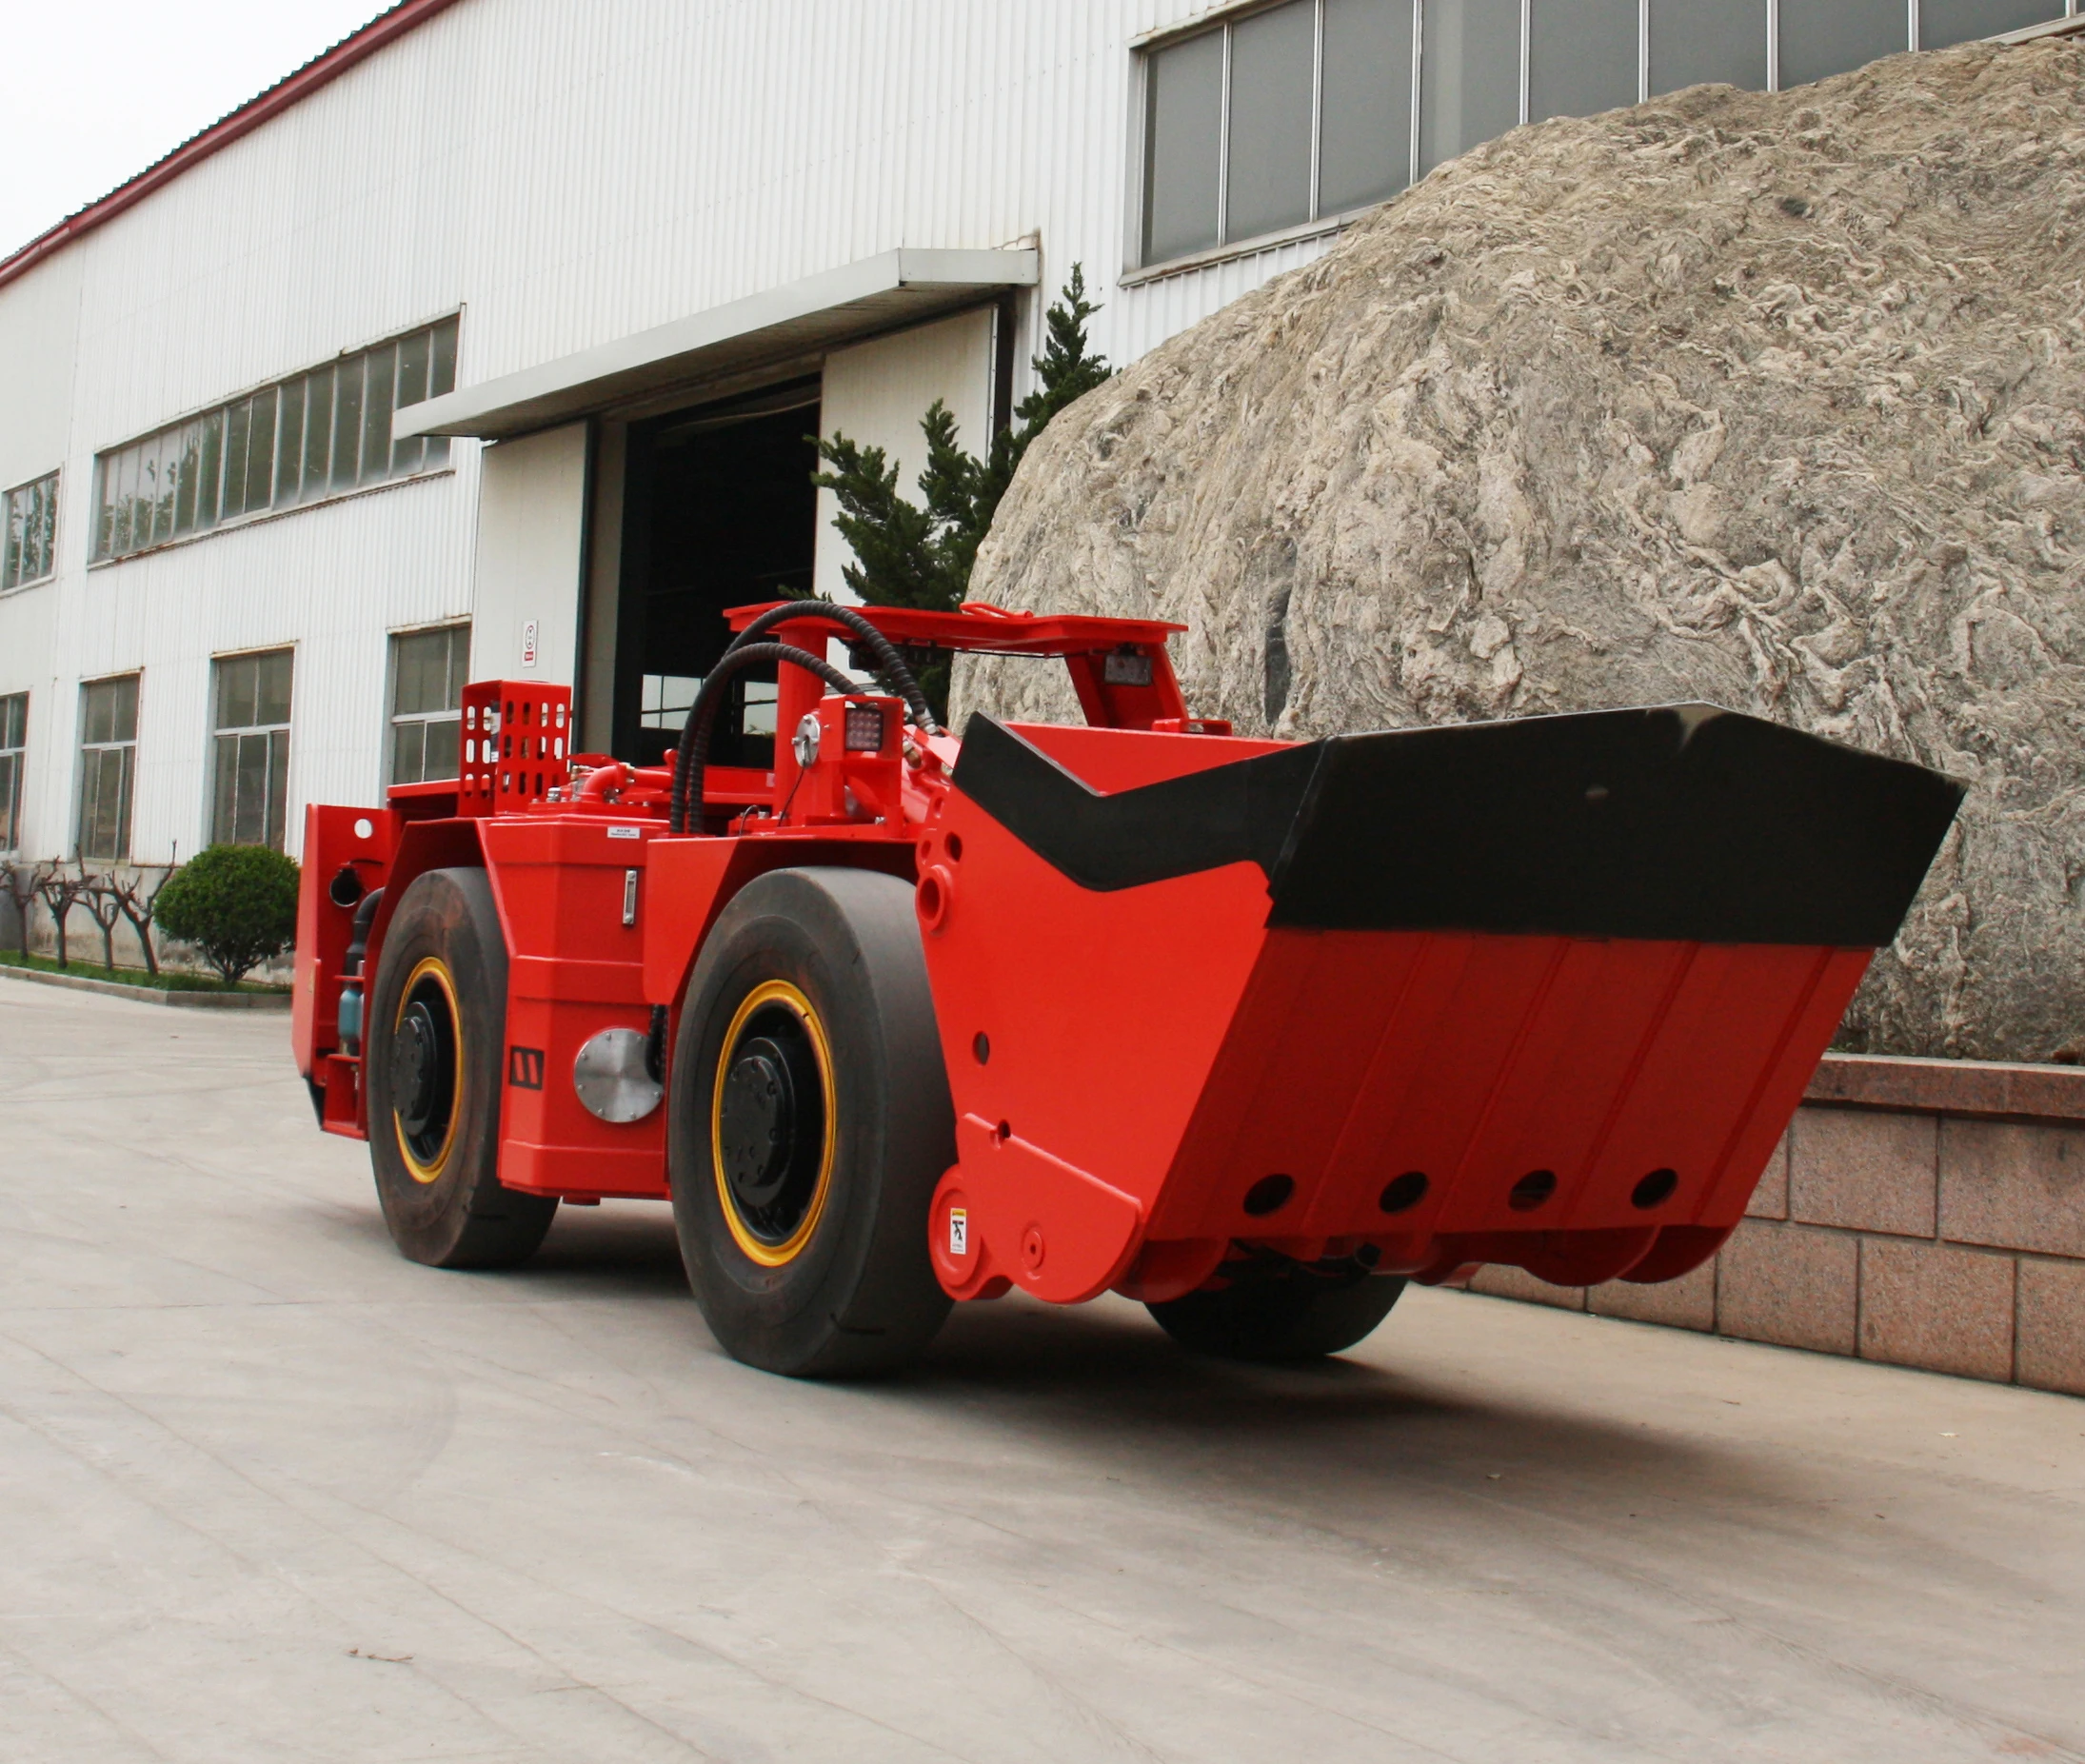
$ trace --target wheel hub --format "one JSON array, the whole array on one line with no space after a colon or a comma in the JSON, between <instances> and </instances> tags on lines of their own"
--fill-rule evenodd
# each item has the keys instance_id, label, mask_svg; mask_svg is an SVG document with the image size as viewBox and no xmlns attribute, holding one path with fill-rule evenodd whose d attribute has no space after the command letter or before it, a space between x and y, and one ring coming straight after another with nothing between
<instances>
[{"instance_id":1,"label":"wheel hub","mask_svg":"<svg viewBox=\"0 0 2085 1764\"><path fill-rule=\"evenodd\" d=\"M436 1180L444 1167L454 1128L460 1072L460 1034L451 983L440 963L430 959L417 967L406 989L403 1004L395 1018L387 1067L390 1087L390 1102L402 1148L414 1179L423 1183Z\"/></svg>"},{"instance_id":2,"label":"wheel hub","mask_svg":"<svg viewBox=\"0 0 2085 1764\"><path fill-rule=\"evenodd\" d=\"M722 1151L733 1193L748 1210L770 1206L786 1178L796 1131L796 1102L785 1055L769 1039L763 1037L745 1042L731 1067L725 1084L722 1121Z\"/></svg>"},{"instance_id":3,"label":"wheel hub","mask_svg":"<svg viewBox=\"0 0 2085 1764\"><path fill-rule=\"evenodd\" d=\"M423 1000L409 1002L393 1039L390 1073L394 1107L408 1135L424 1134L435 1112L441 1062L440 1035L431 1011Z\"/></svg>"},{"instance_id":4,"label":"wheel hub","mask_svg":"<svg viewBox=\"0 0 2085 1764\"><path fill-rule=\"evenodd\" d=\"M755 1243L772 1248L788 1244L812 1214L826 1157L825 1082L810 1035L799 1015L783 1004L761 1004L737 1025L738 1035L721 1061L715 1121L715 1149L724 1194L738 1223Z\"/></svg>"}]
</instances>

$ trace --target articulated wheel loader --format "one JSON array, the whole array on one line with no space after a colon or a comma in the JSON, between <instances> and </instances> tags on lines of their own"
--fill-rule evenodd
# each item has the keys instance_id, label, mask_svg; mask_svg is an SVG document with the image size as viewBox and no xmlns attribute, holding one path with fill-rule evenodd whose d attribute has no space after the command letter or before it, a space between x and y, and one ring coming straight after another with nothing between
<instances>
[{"instance_id":1,"label":"articulated wheel loader","mask_svg":"<svg viewBox=\"0 0 2085 1764\"><path fill-rule=\"evenodd\" d=\"M1559 1283L1672 1280L1704 1262L1734 1229L1876 949L1893 940L1960 802L1950 779L1703 704L1289 741L1245 739L1185 709L1159 622L789 603L730 614L735 638L703 684L668 766L574 752L568 690L509 680L465 689L458 779L391 788L386 806L308 808L297 948L294 1046L323 1128L368 1141L382 1213L405 1256L445 1269L511 1266L536 1250L561 1200L668 1199L695 1297L722 1346L751 1365L800 1377L873 1373L915 1357L955 1302L1023 1290L1056 1304L1123 1293L1194 1351L1256 1360L1336 1354L1373 1330L1405 1289L1497 1261ZM972 716L961 741L939 726L906 660L948 650L1062 661L1086 725L1025 725ZM747 668L779 669L772 769L711 763L718 715ZM871 689L825 659L836 636L880 684Z\"/></svg>"}]
</instances>

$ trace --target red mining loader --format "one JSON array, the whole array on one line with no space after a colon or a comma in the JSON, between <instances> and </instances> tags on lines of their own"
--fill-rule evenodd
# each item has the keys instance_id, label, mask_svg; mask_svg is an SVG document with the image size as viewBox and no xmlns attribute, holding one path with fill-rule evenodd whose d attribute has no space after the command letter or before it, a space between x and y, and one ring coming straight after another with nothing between
<instances>
[{"instance_id":1,"label":"red mining loader","mask_svg":"<svg viewBox=\"0 0 2085 1764\"><path fill-rule=\"evenodd\" d=\"M384 808L313 806L307 813L293 1039L323 1127L369 1141L382 1212L406 1256L443 1268L510 1266L537 1248L561 1199L669 1199L695 1296L722 1345L755 1366L809 1376L884 1369L918 1353L954 1301L1022 1290L1059 1304L1124 1293L1197 1351L1281 1359L1340 1351L1378 1324L1405 1286L1499 1261L1559 1283L1669 1280L1701 1264L1733 1230L1876 948L1894 938L1960 800L1952 781L1743 715L1693 704L1292 741L1243 739L1185 710L1159 622L1011 614L976 604L950 614L801 602L741 609L665 767L572 752L568 691L517 681L465 690L459 779L393 788ZM961 742L938 726L906 661L947 650L1064 663L1085 726L970 722ZM710 736L737 675L779 665L772 770L709 763ZM824 659L837 635L883 686L869 689Z\"/></svg>"}]
</instances>

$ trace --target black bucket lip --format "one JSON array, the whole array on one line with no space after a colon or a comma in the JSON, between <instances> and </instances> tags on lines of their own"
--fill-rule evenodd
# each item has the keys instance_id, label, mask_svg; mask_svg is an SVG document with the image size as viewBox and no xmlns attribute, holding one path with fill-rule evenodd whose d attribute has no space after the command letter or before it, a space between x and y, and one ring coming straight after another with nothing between
<instances>
[{"instance_id":1,"label":"black bucket lip","mask_svg":"<svg viewBox=\"0 0 2085 1764\"><path fill-rule=\"evenodd\" d=\"M1711 704L1678 704L1334 736L1115 794L1100 794L1016 732L979 713L967 722L954 784L1072 882L1110 892L1250 860L1267 876L1272 928L1420 930L1876 948L1894 939L1958 808L1964 786L1941 774Z\"/></svg>"}]
</instances>

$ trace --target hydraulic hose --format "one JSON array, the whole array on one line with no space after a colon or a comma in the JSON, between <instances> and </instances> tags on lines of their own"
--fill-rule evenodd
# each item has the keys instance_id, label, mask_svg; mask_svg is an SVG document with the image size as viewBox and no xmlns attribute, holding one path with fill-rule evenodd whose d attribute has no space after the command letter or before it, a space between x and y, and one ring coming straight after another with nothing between
<instances>
[{"instance_id":1,"label":"hydraulic hose","mask_svg":"<svg viewBox=\"0 0 2085 1764\"><path fill-rule=\"evenodd\" d=\"M699 821L707 748L716 715L732 679L752 665L769 662L789 664L806 669L842 694L857 690L855 682L823 658L794 646L778 643L741 643L728 649L707 675L685 722L677 753L670 799L669 830L677 835L686 832L691 800ZM787 739L787 732L777 730L777 741Z\"/></svg>"},{"instance_id":2,"label":"hydraulic hose","mask_svg":"<svg viewBox=\"0 0 2085 1764\"><path fill-rule=\"evenodd\" d=\"M822 618L843 626L862 642L875 662L874 670L905 703L915 723L930 735L943 732L910 669L890 641L856 609L828 601L817 600L784 603L758 615L727 646L726 653L760 637L773 626L809 617Z\"/></svg>"},{"instance_id":3,"label":"hydraulic hose","mask_svg":"<svg viewBox=\"0 0 2085 1764\"><path fill-rule=\"evenodd\" d=\"M855 690L855 683L821 657L792 645L777 643L746 643L742 640L730 647L707 675L685 720L677 752L670 798L669 827L674 835L685 832L691 796L699 818L710 731L730 680L750 666L769 661L802 666L843 694ZM669 1013L665 1005L652 1006L645 1048L645 1069L654 1081L663 1082ZM784 732L777 730L777 740L784 739Z\"/></svg>"}]
</instances>

